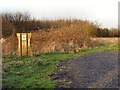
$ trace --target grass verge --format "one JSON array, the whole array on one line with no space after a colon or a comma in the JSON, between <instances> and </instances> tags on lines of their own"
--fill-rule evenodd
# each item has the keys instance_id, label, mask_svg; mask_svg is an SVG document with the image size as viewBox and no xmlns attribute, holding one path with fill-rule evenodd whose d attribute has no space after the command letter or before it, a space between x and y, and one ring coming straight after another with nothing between
<instances>
[{"instance_id":1,"label":"grass verge","mask_svg":"<svg viewBox=\"0 0 120 90\"><path fill-rule=\"evenodd\" d=\"M118 48L118 44L109 44L105 45L99 45L99 46L86 49L82 49L77 53L74 54L66 52L67 53L53 53L39 54L35 54L34 57L23 57L9 56L5 56L1 57L4 59L2 60L3 66L3 70L4 72L2 81L3 83L3 88L55 88L58 84L57 82L53 81L51 81L49 75L51 75L57 67L56 66L58 63L63 61L71 59L76 58L79 56L95 52L110 51L116 50L120 50L120 48Z\"/></svg>"}]
</instances>

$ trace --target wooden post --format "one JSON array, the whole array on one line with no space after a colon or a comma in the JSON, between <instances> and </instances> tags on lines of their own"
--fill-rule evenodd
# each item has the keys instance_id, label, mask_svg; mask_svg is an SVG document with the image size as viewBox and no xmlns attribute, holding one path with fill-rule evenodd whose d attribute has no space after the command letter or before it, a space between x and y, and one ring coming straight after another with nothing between
<instances>
[{"instance_id":1,"label":"wooden post","mask_svg":"<svg viewBox=\"0 0 120 90\"><path fill-rule=\"evenodd\" d=\"M28 33L28 56L32 57L33 55L30 45L31 33Z\"/></svg>"},{"instance_id":2,"label":"wooden post","mask_svg":"<svg viewBox=\"0 0 120 90\"><path fill-rule=\"evenodd\" d=\"M16 54L17 56L21 56L21 34L19 33L17 33L18 41L18 49Z\"/></svg>"},{"instance_id":3,"label":"wooden post","mask_svg":"<svg viewBox=\"0 0 120 90\"><path fill-rule=\"evenodd\" d=\"M31 50L30 43L31 33L17 33L18 41L18 45L17 56L28 56L32 57L33 55Z\"/></svg>"},{"instance_id":4,"label":"wooden post","mask_svg":"<svg viewBox=\"0 0 120 90\"><path fill-rule=\"evenodd\" d=\"M22 56L27 56L27 38L26 33L22 33Z\"/></svg>"},{"instance_id":5,"label":"wooden post","mask_svg":"<svg viewBox=\"0 0 120 90\"><path fill-rule=\"evenodd\" d=\"M22 33L20 33L20 53L21 55L20 56L22 57Z\"/></svg>"}]
</instances>

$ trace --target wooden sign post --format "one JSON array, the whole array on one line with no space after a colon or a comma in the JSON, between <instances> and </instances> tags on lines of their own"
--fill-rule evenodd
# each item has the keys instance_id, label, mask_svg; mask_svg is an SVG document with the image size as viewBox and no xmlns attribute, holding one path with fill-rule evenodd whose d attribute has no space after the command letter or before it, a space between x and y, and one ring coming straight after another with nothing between
<instances>
[{"instance_id":1,"label":"wooden sign post","mask_svg":"<svg viewBox=\"0 0 120 90\"><path fill-rule=\"evenodd\" d=\"M21 53L21 49L22 51L21 47L21 43L22 45L21 40L21 34L19 33L17 33L18 41L18 47L17 52L17 56L22 56Z\"/></svg>"},{"instance_id":2,"label":"wooden sign post","mask_svg":"<svg viewBox=\"0 0 120 90\"><path fill-rule=\"evenodd\" d=\"M17 33L18 41L18 45L17 56L31 56L29 57L33 56L31 49L30 44L31 33Z\"/></svg>"}]
</instances>

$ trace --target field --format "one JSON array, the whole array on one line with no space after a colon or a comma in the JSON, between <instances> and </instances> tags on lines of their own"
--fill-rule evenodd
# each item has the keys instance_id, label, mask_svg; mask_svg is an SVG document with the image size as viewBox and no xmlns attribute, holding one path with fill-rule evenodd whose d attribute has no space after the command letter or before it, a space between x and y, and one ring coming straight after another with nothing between
<instances>
[{"instance_id":1,"label":"field","mask_svg":"<svg viewBox=\"0 0 120 90\"><path fill-rule=\"evenodd\" d=\"M106 44L117 43L119 42L120 38L116 37L98 37L94 38L91 38L91 40L96 41L100 43Z\"/></svg>"},{"instance_id":2,"label":"field","mask_svg":"<svg viewBox=\"0 0 120 90\"><path fill-rule=\"evenodd\" d=\"M60 53L58 52L54 53L34 54L34 57L23 57L9 56L3 56L3 61L2 59L3 67L3 81L2 79L3 84L3 88L54 88L58 86L58 82L52 81L51 82L50 76L53 72L54 74L54 70L57 69L56 65L60 64L58 63L67 60L74 59L72 58L77 58L79 56L84 55L89 53L98 52L107 51L118 50L118 49L120 50L118 47L118 44L101 44L101 45L94 47L79 50L79 52L71 53L66 52L64 53ZM69 85L69 82L63 84L68 85ZM61 68L60 70L62 70Z\"/></svg>"}]
</instances>

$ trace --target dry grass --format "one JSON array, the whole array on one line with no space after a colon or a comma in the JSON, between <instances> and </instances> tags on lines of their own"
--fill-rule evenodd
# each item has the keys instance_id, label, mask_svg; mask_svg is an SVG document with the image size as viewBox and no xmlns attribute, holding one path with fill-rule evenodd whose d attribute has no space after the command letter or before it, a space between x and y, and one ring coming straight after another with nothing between
<instances>
[{"instance_id":1,"label":"dry grass","mask_svg":"<svg viewBox=\"0 0 120 90\"><path fill-rule=\"evenodd\" d=\"M67 27L59 29L50 29L47 31L40 30L38 31L34 31L30 33L32 33L31 44L32 49L33 53L41 53L58 52L67 52L72 50L77 52L78 51L77 49L87 48L93 46L93 42L87 37L85 33L77 29L76 26L70 26L72 27ZM2 49L3 55L14 54L15 54L15 53L17 49L17 38L13 33L10 37L5 40L2 44Z\"/></svg>"},{"instance_id":2,"label":"dry grass","mask_svg":"<svg viewBox=\"0 0 120 90\"><path fill-rule=\"evenodd\" d=\"M95 45L95 42L101 43L103 44L118 43L119 38L105 38L101 37L97 38L98 37L94 38L90 38L90 39L82 32L74 28L76 27L72 26L70 27L72 28L69 28L65 27L67 28L57 29L51 29L48 31L47 32L42 30L32 32L31 45L31 46L33 53L41 53L58 52L73 52L71 53L78 52L80 49L87 48L91 47ZM4 55L15 54L17 49L17 38L13 33L10 37L5 40L2 40L2 54Z\"/></svg>"},{"instance_id":3,"label":"dry grass","mask_svg":"<svg viewBox=\"0 0 120 90\"><path fill-rule=\"evenodd\" d=\"M93 44L89 38L82 32L78 30L75 29L74 26L71 26L71 29L70 27L68 28L56 29L49 30L48 32L43 31L39 30L41 31L32 32L32 35L31 44L33 52L40 53L58 52L65 52L76 49L77 47L78 49L91 47Z\"/></svg>"},{"instance_id":4,"label":"dry grass","mask_svg":"<svg viewBox=\"0 0 120 90\"><path fill-rule=\"evenodd\" d=\"M120 38L116 37L98 37L94 38L91 38L92 41L95 41L103 44L107 44L118 43L120 39Z\"/></svg>"},{"instance_id":5,"label":"dry grass","mask_svg":"<svg viewBox=\"0 0 120 90\"><path fill-rule=\"evenodd\" d=\"M18 41L16 36L14 35L16 34L12 34L9 38L5 39L2 39L3 43L2 41L2 55L7 55L11 54L11 55L16 53L16 51L18 47Z\"/></svg>"}]
</instances>

